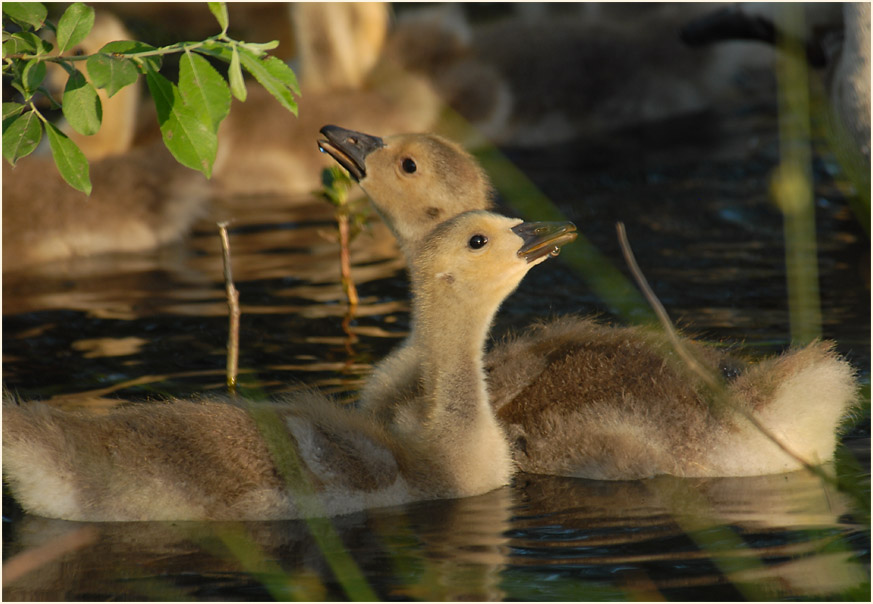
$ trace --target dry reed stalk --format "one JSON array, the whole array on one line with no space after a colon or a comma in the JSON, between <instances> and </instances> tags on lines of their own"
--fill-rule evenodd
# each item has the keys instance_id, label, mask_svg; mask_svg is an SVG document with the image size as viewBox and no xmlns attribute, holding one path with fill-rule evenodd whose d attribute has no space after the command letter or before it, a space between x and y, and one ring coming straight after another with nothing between
<instances>
[{"instance_id":1,"label":"dry reed stalk","mask_svg":"<svg viewBox=\"0 0 873 604\"><path fill-rule=\"evenodd\" d=\"M87 526L64 534L40 546L29 549L8 559L2 566L2 583L4 587L26 574L31 572L68 553L86 546L96 541L99 534L95 527Z\"/></svg>"},{"instance_id":2,"label":"dry reed stalk","mask_svg":"<svg viewBox=\"0 0 873 604\"><path fill-rule=\"evenodd\" d=\"M338 208L336 215L340 247L341 283L348 301L349 306L342 322L342 328L346 335L345 346L348 356L348 363L350 364L354 355L353 344L358 341L351 329L351 322L355 315L359 300L356 288L351 273L350 242L350 229L348 213Z\"/></svg>"},{"instance_id":3,"label":"dry reed stalk","mask_svg":"<svg viewBox=\"0 0 873 604\"><path fill-rule=\"evenodd\" d=\"M231 394L236 394L236 389L238 370L239 340L239 323L240 319L239 294L233 283L230 257L229 240L227 232L227 222L218 222L218 226L222 248L224 275L229 311L229 330L227 348L228 352L226 367L227 385Z\"/></svg>"},{"instance_id":4,"label":"dry reed stalk","mask_svg":"<svg viewBox=\"0 0 873 604\"><path fill-rule=\"evenodd\" d=\"M626 230L622 222L617 222L616 228L624 257L639 287L658 318L673 348L690 370L701 379L714 396L716 404L721 408L737 412L776 445L805 468L818 474L822 472L789 448L774 434L745 409L733 404L728 396L720 379L700 363L685 346L679 337L665 309L651 288L637 263L627 238Z\"/></svg>"}]
</instances>

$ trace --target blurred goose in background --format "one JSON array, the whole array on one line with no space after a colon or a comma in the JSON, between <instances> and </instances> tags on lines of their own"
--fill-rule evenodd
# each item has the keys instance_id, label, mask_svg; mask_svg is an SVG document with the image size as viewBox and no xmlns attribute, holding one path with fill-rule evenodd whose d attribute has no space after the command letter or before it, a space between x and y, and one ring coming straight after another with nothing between
<instances>
[{"instance_id":1,"label":"blurred goose in background","mask_svg":"<svg viewBox=\"0 0 873 604\"><path fill-rule=\"evenodd\" d=\"M195 221L207 212L209 193L206 181L201 175L178 164L161 143L132 148L140 103L140 90L137 83L124 88L109 98L104 90L98 90L103 106L103 118L100 130L92 136L83 136L71 130L67 133L89 158L92 189L90 197L74 189L62 179L51 157L36 154L20 159L14 168L4 162L2 187L3 271L18 270L36 264L112 252L142 252L183 238ZM92 32L72 53L94 53L109 41L130 38L120 21L110 13L98 10ZM56 73L54 77L56 88L62 89L65 79Z\"/></svg>"},{"instance_id":2,"label":"blurred goose in background","mask_svg":"<svg viewBox=\"0 0 873 604\"><path fill-rule=\"evenodd\" d=\"M346 89L359 89L365 87L367 76L380 59L389 30L389 8L386 3L374 2L334 3L315 3L303 2L294 4L290 9L297 46L298 75L309 93L333 92Z\"/></svg>"},{"instance_id":3,"label":"blurred goose in background","mask_svg":"<svg viewBox=\"0 0 873 604\"><path fill-rule=\"evenodd\" d=\"M98 88L97 93L101 103L102 113L101 129L94 134L88 136L80 134L64 123L61 128L76 144L89 160L98 160L107 156L125 152L133 145L136 132L142 92L139 80L133 84L128 85L109 97L105 89ZM77 56L94 54L109 42L120 40L130 40L134 38L124 26L120 19L111 13L103 10L97 10L95 14L95 20L92 30L84 40L65 54ZM56 91L59 98L67 81L67 72L58 65L50 62L46 64L49 70L48 85ZM90 82L86 62L76 62L76 66Z\"/></svg>"},{"instance_id":4,"label":"blurred goose in background","mask_svg":"<svg viewBox=\"0 0 873 604\"><path fill-rule=\"evenodd\" d=\"M495 69L472 55L472 31L460 8L447 5L405 12L393 23L389 23L390 9L387 3L295 3L290 10L297 43L297 62L302 94L297 118L281 108L269 94L253 86L245 103L234 100L230 115L222 125L215 173L223 192L245 194L308 193L321 185L320 171L331 163L325 157L312 154L308 144L323 124L341 119L352 128L375 129L388 134L436 129L463 135L469 128L458 130L455 120L445 119L447 107L455 109L481 135L497 137L504 129L512 107L507 85Z\"/></svg>"},{"instance_id":5,"label":"blurred goose in background","mask_svg":"<svg viewBox=\"0 0 873 604\"><path fill-rule=\"evenodd\" d=\"M386 426L373 417L342 408L315 392L274 404L179 401L126 406L101 416L62 411L40 403L15 404L7 395L3 408L3 474L16 498L29 513L72 520L261 520L337 514L419 500L460 497L485 493L508 483L513 471L509 448L488 402L482 364L483 346L495 312L528 271L574 237L572 224L525 223L486 212L471 212L446 221L425 238L411 259L415 345L422 357L420 390L402 403L392 423Z\"/></svg>"},{"instance_id":6,"label":"blurred goose in background","mask_svg":"<svg viewBox=\"0 0 873 604\"><path fill-rule=\"evenodd\" d=\"M432 6L410 8L406 6L399 14L387 40L379 68L389 67L425 78L436 96L463 119L464 128L458 128L453 119L441 119L433 130L456 137L469 136L469 127L487 139L498 140L505 135L513 109L512 94L506 80L494 67L479 58L473 45L474 28L467 18L464 5L444 3Z\"/></svg>"},{"instance_id":7,"label":"blurred goose in background","mask_svg":"<svg viewBox=\"0 0 873 604\"><path fill-rule=\"evenodd\" d=\"M20 159L13 168L4 162L2 187L3 195L3 271L18 270L36 264L115 252L142 252L179 240L187 234L194 222L208 212L210 194L206 178L177 163L160 141L134 147L141 93L138 81L109 97L104 90L98 88L103 110L101 128L95 135L85 136L65 127L67 133L89 159L92 194L88 196L74 189L62 179L51 157L36 154ZM93 30L70 54L93 54L110 41L132 38L119 19L107 11L97 10ZM51 78L53 88L63 90L67 73L56 67ZM88 74L83 63L77 63L78 67Z\"/></svg>"},{"instance_id":8,"label":"blurred goose in background","mask_svg":"<svg viewBox=\"0 0 873 604\"><path fill-rule=\"evenodd\" d=\"M397 5L398 17L385 45L384 60L427 79L439 97L465 120L467 128L460 128L451 120L443 120L431 130L473 144L479 140L468 128L494 143L525 146L572 139L711 108L728 97L748 102L751 91L773 90L768 58L747 48L712 48L703 53L689 51L678 39L678 26L702 11L697 5L639 4L634 5L521 3L483 8L477 5L445 4L424 7Z\"/></svg>"},{"instance_id":9,"label":"blurred goose in background","mask_svg":"<svg viewBox=\"0 0 873 604\"><path fill-rule=\"evenodd\" d=\"M28 156L12 167L3 163L2 243L4 272L24 268L34 264L112 252L140 252L173 242L185 236L194 222L209 210L209 192L206 180L202 175L178 164L161 142L149 146L137 147L123 154L109 156L90 164L92 191L90 197L74 189L62 179L51 157Z\"/></svg>"},{"instance_id":10,"label":"blurred goose in background","mask_svg":"<svg viewBox=\"0 0 873 604\"><path fill-rule=\"evenodd\" d=\"M93 189L90 198L72 189L61 178L49 157L26 157L15 168L3 167L3 271L40 263L111 252L140 252L183 238L195 221L213 210L213 199L263 193L307 194L321 185L320 172L330 161L311 152L308 145L321 125L339 115L351 115L351 124L377 125L386 131L428 128L435 120L441 104L421 77L395 79L375 89L361 86L381 51L389 18L386 5L379 3L303 3L295 9L304 76L304 91L312 80L314 92L301 102L299 118L291 114L259 85L250 86L246 103L236 101L221 127L213 180L210 184L198 173L176 164L155 134L147 134L145 126L140 127L135 148L130 146L137 128L138 87L128 86L106 101L104 123L97 135L80 138L94 161L90 167ZM99 10L93 32L80 48L89 53L114 39L130 37L116 17ZM154 125L154 117L141 120Z\"/></svg>"},{"instance_id":11,"label":"blurred goose in background","mask_svg":"<svg viewBox=\"0 0 873 604\"><path fill-rule=\"evenodd\" d=\"M774 90L770 58L753 48L713 48L694 53L679 41L678 27L706 9L697 4L524 3L498 6L459 5L418 8L400 7L394 39L389 41L386 51L408 69L427 76L452 106L495 144L533 146L590 136L661 119L708 110L730 99L745 103L762 93L771 95Z\"/></svg>"},{"instance_id":12,"label":"blurred goose in background","mask_svg":"<svg viewBox=\"0 0 873 604\"><path fill-rule=\"evenodd\" d=\"M322 124L343 117L359 127L377 127L388 132L428 129L436 123L442 105L424 78L386 67L376 70L388 33L389 7L384 3L296 3L290 9L298 50L301 94L298 116L291 114L260 86L250 86L245 103L234 99L229 116L222 123L219 133L219 148L214 171L220 190L226 194L307 194L321 186L321 170L330 164L328 159L311 152L310 145Z\"/></svg>"},{"instance_id":13,"label":"blurred goose in background","mask_svg":"<svg viewBox=\"0 0 873 604\"><path fill-rule=\"evenodd\" d=\"M797 5L802 12L803 30L791 32L780 31L776 13L779 7L770 3L741 3L709 12L687 23L682 29L682 38L687 44L698 47L740 40L761 42L774 47L781 38L793 38L802 44L809 64L813 69L821 70L833 117L869 163L870 157L870 80L871 28L870 3L848 3L820 3Z\"/></svg>"},{"instance_id":14,"label":"blurred goose in background","mask_svg":"<svg viewBox=\"0 0 873 604\"><path fill-rule=\"evenodd\" d=\"M870 3L846 3L842 5L843 21L842 39L840 43L829 46L832 52L829 63L828 87L834 114L866 160L866 170L868 178L871 158L870 144L871 136L871 22Z\"/></svg>"},{"instance_id":15,"label":"blurred goose in background","mask_svg":"<svg viewBox=\"0 0 873 604\"><path fill-rule=\"evenodd\" d=\"M686 24L682 30L682 38L687 44L698 47L722 44L739 40L761 42L773 47L782 39L792 39L801 44L805 52L808 65L821 76L820 81L826 101L826 132L832 152L858 191L860 199L849 198L859 221L869 232L870 215L871 107L871 26L870 3L846 3L775 4L771 3L741 3L710 12ZM779 27L792 27L786 20L777 18L779 10L786 11L794 10L801 13L793 17L793 27L802 26L798 31L783 31ZM747 46L761 48L761 44L747 44Z\"/></svg>"},{"instance_id":16,"label":"blurred goose in background","mask_svg":"<svg viewBox=\"0 0 873 604\"><path fill-rule=\"evenodd\" d=\"M711 373L725 377L723 386L731 409L713 403L715 396L686 368L669 345L642 327L608 327L586 318L568 317L532 326L526 332L495 344L486 357L491 403L510 440L514 461L522 471L601 479L635 479L661 474L681 476L739 476L786 472L804 467L795 455L814 465L833 458L839 423L855 404L857 387L852 367L834 352L832 343L818 342L746 368L722 351L685 339L684 344ZM472 157L455 144L433 134L407 135L382 138L327 125L318 146L349 170L394 232L409 259L429 230L459 211L490 208L488 179ZM384 406L389 393L417 391L423 359L413 346L398 348L374 370L361 396L361 407L390 423L399 410L394 405ZM779 439L794 455L784 452L742 415L747 413Z\"/></svg>"}]
</instances>

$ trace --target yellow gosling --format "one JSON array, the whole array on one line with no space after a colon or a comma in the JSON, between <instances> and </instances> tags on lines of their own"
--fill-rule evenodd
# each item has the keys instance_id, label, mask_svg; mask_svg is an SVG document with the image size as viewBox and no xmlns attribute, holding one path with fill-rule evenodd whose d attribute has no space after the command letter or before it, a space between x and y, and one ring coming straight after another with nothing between
<instances>
[{"instance_id":1,"label":"yellow gosling","mask_svg":"<svg viewBox=\"0 0 873 604\"><path fill-rule=\"evenodd\" d=\"M371 416L336 406L326 397L313 393L275 403L241 405L215 401L180 401L126 406L100 416L58 410L39 403L18 404L7 397L3 407L3 474L15 497L29 513L72 520L93 521L168 520L257 520L343 514L366 508L485 493L508 483L513 470L509 447L488 402L482 362L483 348L492 319L503 299L513 291L526 273L576 236L572 224L527 223L484 212L472 212L443 223L422 244L411 260L415 343L423 353L421 388L403 400L393 423L386 425ZM252 417L272 416L269 439ZM290 470L278 460L299 460ZM285 444L286 455L275 455Z\"/></svg>"},{"instance_id":2,"label":"yellow gosling","mask_svg":"<svg viewBox=\"0 0 873 604\"><path fill-rule=\"evenodd\" d=\"M839 422L857 401L857 383L851 366L834 352L832 343L818 342L746 368L724 353L685 339L703 365L715 374L725 376L725 387L733 412L711 404L712 394L680 364L672 351L637 327L607 327L587 318L569 317L533 326L525 332L496 344L485 358L492 405L509 438L515 462L521 471L602 479L633 479L662 474L682 476L748 476L797 470L803 466L742 417L749 413L798 457L813 465L833 458ZM409 259L429 230L458 212L491 207L488 180L473 158L454 143L432 134L405 135L382 138L327 125L318 146L349 170L391 227ZM389 422L399 412L395 405L385 405L390 393L414 389L421 376L424 352L411 345L396 350L373 373L362 393L362 407Z\"/></svg>"},{"instance_id":3,"label":"yellow gosling","mask_svg":"<svg viewBox=\"0 0 873 604\"><path fill-rule=\"evenodd\" d=\"M194 222L207 212L209 197L206 180L202 175L178 164L160 142L92 162L90 169L92 192L90 197L72 188L61 178L51 158L29 156L21 160L13 168L4 162L3 169L2 233L3 271L18 270L35 264L112 252L141 252L178 240L186 234Z\"/></svg>"},{"instance_id":4,"label":"yellow gosling","mask_svg":"<svg viewBox=\"0 0 873 604\"><path fill-rule=\"evenodd\" d=\"M330 165L329 160L312 152L311 143L322 124L342 118L355 127L376 127L385 132L430 129L438 119L442 104L425 79L388 66L377 69L388 32L389 9L386 3L298 3L291 9L297 41L301 95L296 116L285 109L267 92L257 85L249 85L246 102L233 100L231 110L219 129L219 146L214 171L217 187L227 196L270 194L305 195L321 187L321 170Z\"/></svg>"}]
</instances>

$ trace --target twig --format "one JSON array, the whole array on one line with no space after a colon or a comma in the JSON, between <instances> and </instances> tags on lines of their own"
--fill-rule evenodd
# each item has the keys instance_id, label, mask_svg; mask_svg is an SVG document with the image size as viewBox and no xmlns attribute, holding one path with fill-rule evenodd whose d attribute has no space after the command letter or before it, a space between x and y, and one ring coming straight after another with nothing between
<instances>
[{"instance_id":1,"label":"twig","mask_svg":"<svg viewBox=\"0 0 873 604\"><path fill-rule=\"evenodd\" d=\"M352 346L358 339L351 330L351 322L355 315L359 300L356 288L351 273L349 216L345 207L337 210L336 215L340 247L341 284L348 300L349 306L342 323L342 327L347 336L345 345L350 363L354 353Z\"/></svg>"},{"instance_id":2,"label":"twig","mask_svg":"<svg viewBox=\"0 0 873 604\"><path fill-rule=\"evenodd\" d=\"M766 437L774 443L788 455L796 460L807 469L819 475L819 470L786 446L780 439L761 423L747 410L733 403L728 396L720 380L691 354L680 339L665 309L651 288L636 261L628 240L623 222L617 222L616 227L619 240L626 262L643 294L655 312L660 322L676 352L694 374L701 378L705 384L716 397L716 401L721 407L731 409L739 413Z\"/></svg>"},{"instance_id":3,"label":"twig","mask_svg":"<svg viewBox=\"0 0 873 604\"><path fill-rule=\"evenodd\" d=\"M236 394L236 388L238 369L240 308L239 307L239 293L233 283L230 259L229 241L227 231L228 222L218 222L218 226L222 248L225 282L229 311L229 331L227 347L228 351L227 358L227 385L231 394Z\"/></svg>"},{"instance_id":4,"label":"twig","mask_svg":"<svg viewBox=\"0 0 873 604\"><path fill-rule=\"evenodd\" d=\"M33 571L66 554L86 546L95 541L99 534L96 528L90 526L77 529L60 536L40 546L32 548L14 556L5 562L2 567L2 583L4 587L15 581L22 576Z\"/></svg>"},{"instance_id":5,"label":"twig","mask_svg":"<svg viewBox=\"0 0 873 604\"><path fill-rule=\"evenodd\" d=\"M349 216L344 212L337 215L340 249L341 281L349 302L351 314L354 314L354 309L358 306L359 300L355 285L351 273L350 246Z\"/></svg>"},{"instance_id":6,"label":"twig","mask_svg":"<svg viewBox=\"0 0 873 604\"><path fill-rule=\"evenodd\" d=\"M350 222L354 211L349 203L349 192L353 184L351 178L338 166L333 166L322 171L322 178L323 188L315 193L330 203L334 206L334 214L337 224L337 236L340 247L340 257L341 283L349 304L346 314L342 323L343 330L346 335L345 347L348 355L347 365L351 365L354 354L353 345L358 340L351 328L351 322L355 315L359 300L351 272L350 241L354 237Z\"/></svg>"}]
</instances>

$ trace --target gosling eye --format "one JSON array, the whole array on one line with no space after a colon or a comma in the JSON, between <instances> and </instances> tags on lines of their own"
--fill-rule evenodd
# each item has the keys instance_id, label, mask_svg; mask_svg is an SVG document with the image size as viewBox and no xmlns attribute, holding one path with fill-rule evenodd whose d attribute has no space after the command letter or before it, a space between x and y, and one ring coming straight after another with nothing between
<instances>
[{"instance_id":1,"label":"gosling eye","mask_svg":"<svg viewBox=\"0 0 873 604\"><path fill-rule=\"evenodd\" d=\"M471 237L468 244L471 249L477 250L482 248L489 242L486 236L478 234Z\"/></svg>"},{"instance_id":2,"label":"gosling eye","mask_svg":"<svg viewBox=\"0 0 873 604\"><path fill-rule=\"evenodd\" d=\"M405 172L409 174L415 173L417 169L417 165L413 159L407 157L407 158L403 159L402 163L402 167Z\"/></svg>"}]
</instances>

